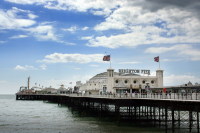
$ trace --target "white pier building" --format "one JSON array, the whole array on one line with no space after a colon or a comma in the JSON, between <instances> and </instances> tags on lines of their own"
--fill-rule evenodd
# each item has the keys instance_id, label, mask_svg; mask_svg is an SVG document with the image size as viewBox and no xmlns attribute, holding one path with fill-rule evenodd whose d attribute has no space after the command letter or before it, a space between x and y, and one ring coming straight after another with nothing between
<instances>
[{"instance_id":1,"label":"white pier building","mask_svg":"<svg viewBox=\"0 0 200 133\"><path fill-rule=\"evenodd\" d=\"M156 76L149 76L150 74L150 70L129 69L119 69L119 72L114 72L114 69L107 69L107 72L104 72L96 75L90 79L86 83L81 85L79 90L82 91L89 91L99 93L105 93L109 92L114 93L119 93L127 91L128 93L132 92L144 90L148 90L148 88L162 88L163 86L163 70L156 70Z\"/></svg>"}]
</instances>

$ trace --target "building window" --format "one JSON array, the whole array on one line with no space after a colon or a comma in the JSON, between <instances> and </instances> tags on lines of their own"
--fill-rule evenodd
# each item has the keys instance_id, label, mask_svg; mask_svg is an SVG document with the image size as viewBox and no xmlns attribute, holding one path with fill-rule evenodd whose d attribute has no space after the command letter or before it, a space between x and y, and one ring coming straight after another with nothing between
<instances>
[{"instance_id":1,"label":"building window","mask_svg":"<svg viewBox=\"0 0 200 133\"><path fill-rule=\"evenodd\" d=\"M135 84L138 82L135 80L132 82Z\"/></svg>"},{"instance_id":2,"label":"building window","mask_svg":"<svg viewBox=\"0 0 200 133\"><path fill-rule=\"evenodd\" d=\"M95 86L97 85L95 84L94 84Z\"/></svg>"},{"instance_id":3,"label":"building window","mask_svg":"<svg viewBox=\"0 0 200 133\"><path fill-rule=\"evenodd\" d=\"M120 81L116 80L115 79L115 83L118 83Z\"/></svg>"},{"instance_id":4,"label":"building window","mask_svg":"<svg viewBox=\"0 0 200 133\"><path fill-rule=\"evenodd\" d=\"M151 84L154 84L156 82L153 80L152 79Z\"/></svg>"},{"instance_id":5,"label":"building window","mask_svg":"<svg viewBox=\"0 0 200 133\"><path fill-rule=\"evenodd\" d=\"M144 80L142 82L144 85L146 81Z\"/></svg>"},{"instance_id":6,"label":"building window","mask_svg":"<svg viewBox=\"0 0 200 133\"><path fill-rule=\"evenodd\" d=\"M125 80L124 83L127 84L128 82L128 80Z\"/></svg>"}]
</instances>

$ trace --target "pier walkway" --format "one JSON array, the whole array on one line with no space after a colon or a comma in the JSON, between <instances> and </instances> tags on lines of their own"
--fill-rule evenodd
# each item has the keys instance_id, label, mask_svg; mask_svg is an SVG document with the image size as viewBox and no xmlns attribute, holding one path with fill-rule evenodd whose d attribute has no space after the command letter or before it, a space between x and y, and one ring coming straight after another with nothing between
<instances>
[{"instance_id":1,"label":"pier walkway","mask_svg":"<svg viewBox=\"0 0 200 133\"><path fill-rule=\"evenodd\" d=\"M153 126L159 127L160 128L164 128L166 132L191 132L198 133L200 132L199 123L200 101L200 93L172 93L168 94L162 93L163 94L153 93L140 94L138 93L133 94L113 95L93 95L71 94L24 94L16 93L16 100L40 100L54 102L59 104L64 104L80 112L84 111L83 110L94 113L100 117L112 117L118 121L124 120L128 121L132 121L136 123L147 123Z\"/></svg>"}]
</instances>

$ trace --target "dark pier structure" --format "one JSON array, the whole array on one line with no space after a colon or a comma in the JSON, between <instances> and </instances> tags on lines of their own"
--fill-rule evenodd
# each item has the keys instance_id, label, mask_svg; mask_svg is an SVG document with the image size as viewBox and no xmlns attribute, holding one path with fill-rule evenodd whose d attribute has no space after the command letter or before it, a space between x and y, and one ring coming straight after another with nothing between
<instances>
[{"instance_id":1,"label":"dark pier structure","mask_svg":"<svg viewBox=\"0 0 200 133\"><path fill-rule=\"evenodd\" d=\"M165 132L190 132L199 133L200 131L199 124L200 100L166 99L142 98L131 98L125 97L121 98L117 97L101 97L89 96L67 95L59 95L47 94L43 95L35 94L16 94L16 100L41 100L53 102L60 104L64 104L80 111L84 110L89 111L94 113L100 117L108 116L113 118L120 122L124 120L133 122L138 123L147 123L153 126L165 129Z\"/></svg>"}]
</instances>

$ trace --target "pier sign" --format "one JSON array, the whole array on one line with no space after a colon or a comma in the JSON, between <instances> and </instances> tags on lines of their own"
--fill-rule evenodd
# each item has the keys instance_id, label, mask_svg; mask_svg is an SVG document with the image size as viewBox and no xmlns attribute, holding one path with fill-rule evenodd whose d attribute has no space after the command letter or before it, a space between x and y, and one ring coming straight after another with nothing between
<instances>
[{"instance_id":1,"label":"pier sign","mask_svg":"<svg viewBox=\"0 0 200 133\"><path fill-rule=\"evenodd\" d=\"M150 70L140 69L142 70L138 69L119 69L119 73L120 75L123 74L136 74L134 73L141 74L146 74L150 75Z\"/></svg>"}]
</instances>

